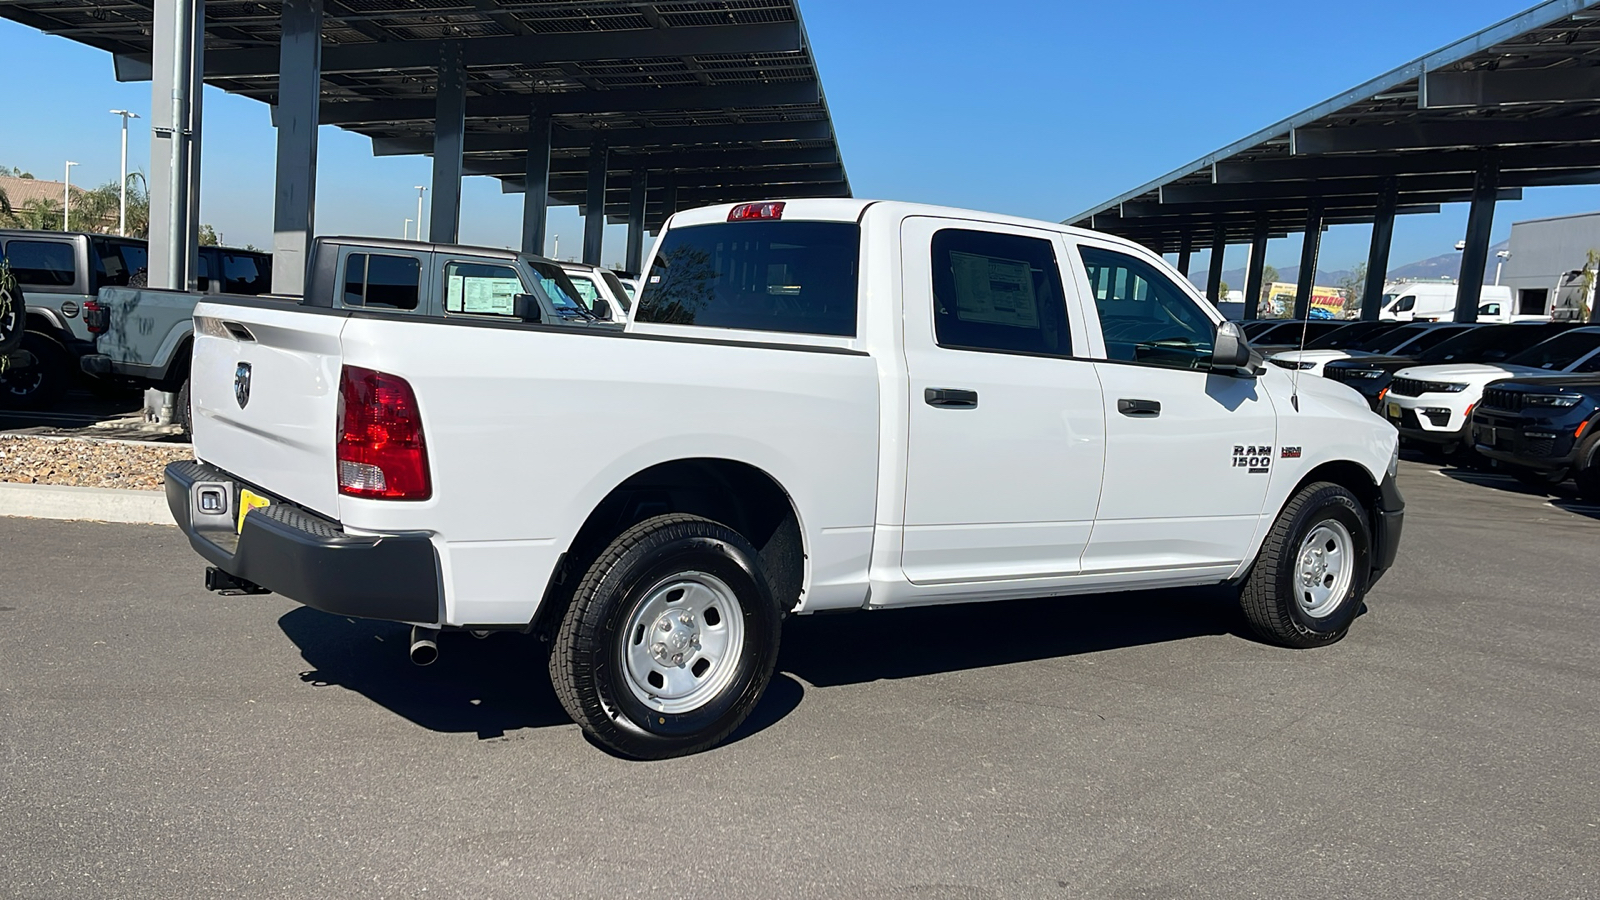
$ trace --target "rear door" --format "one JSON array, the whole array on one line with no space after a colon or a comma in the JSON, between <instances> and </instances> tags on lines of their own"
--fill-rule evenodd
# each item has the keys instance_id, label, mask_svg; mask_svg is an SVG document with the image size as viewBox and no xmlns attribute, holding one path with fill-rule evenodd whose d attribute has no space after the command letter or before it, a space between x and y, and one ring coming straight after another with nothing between
<instances>
[{"instance_id":1,"label":"rear door","mask_svg":"<svg viewBox=\"0 0 1600 900\"><path fill-rule=\"evenodd\" d=\"M1271 400L1255 379L1208 371L1217 326L1190 293L1180 288L1152 258L1122 245L1083 240L1073 250L1081 263L1082 293L1098 320L1101 361L1094 364L1103 387L1106 436L1104 483L1092 538L1082 560L1084 572L1107 571L1162 573L1232 567L1242 560L1259 524L1276 449L1276 416Z\"/></svg>"},{"instance_id":2,"label":"rear door","mask_svg":"<svg viewBox=\"0 0 1600 900\"><path fill-rule=\"evenodd\" d=\"M1099 382L1082 340L1082 323L1077 305L1067 303L1059 260L1064 248L1058 234L1034 229L915 216L902 224L905 348L910 394L902 568L911 583L932 584L1062 576L1077 572L1092 529L1104 462L1104 423Z\"/></svg>"}]
</instances>

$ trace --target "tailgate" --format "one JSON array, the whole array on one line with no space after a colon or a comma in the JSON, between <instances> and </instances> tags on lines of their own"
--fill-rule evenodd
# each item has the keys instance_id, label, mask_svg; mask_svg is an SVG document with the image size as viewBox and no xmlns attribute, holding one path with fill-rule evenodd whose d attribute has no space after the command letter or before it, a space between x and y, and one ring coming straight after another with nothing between
<instances>
[{"instance_id":1,"label":"tailgate","mask_svg":"<svg viewBox=\"0 0 1600 900\"><path fill-rule=\"evenodd\" d=\"M97 299L108 311L108 328L97 340L96 349L114 362L150 366L166 359L166 355L160 352L167 343L176 344L191 319L197 296L190 292L118 287L106 287L99 292Z\"/></svg>"},{"instance_id":2,"label":"tailgate","mask_svg":"<svg viewBox=\"0 0 1600 900\"><path fill-rule=\"evenodd\" d=\"M271 492L331 518L338 519L335 443L341 362L340 333L346 321L343 315L312 312L302 307L268 308L205 302L195 308L195 334L191 378L194 447L197 458Z\"/></svg>"}]
</instances>

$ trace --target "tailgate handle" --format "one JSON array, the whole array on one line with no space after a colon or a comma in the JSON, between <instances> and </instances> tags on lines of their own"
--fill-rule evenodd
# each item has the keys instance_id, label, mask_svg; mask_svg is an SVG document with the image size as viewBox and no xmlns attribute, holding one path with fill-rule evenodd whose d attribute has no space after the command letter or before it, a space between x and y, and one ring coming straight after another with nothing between
<instances>
[{"instance_id":1,"label":"tailgate handle","mask_svg":"<svg viewBox=\"0 0 1600 900\"><path fill-rule=\"evenodd\" d=\"M1132 417L1155 417L1160 415L1161 405L1159 401L1135 399L1118 399L1117 404L1118 413Z\"/></svg>"},{"instance_id":2,"label":"tailgate handle","mask_svg":"<svg viewBox=\"0 0 1600 900\"><path fill-rule=\"evenodd\" d=\"M938 408L961 409L976 409L978 404L978 396L976 391L961 389L947 389L927 388L924 395L926 404Z\"/></svg>"},{"instance_id":3,"label":"tailgate handle","mask_svg":"<svg viewBox=\"0 0 1600 900\"><path fill-rule=\"evenodd\" d=\"M224 321L223 327L236 339L242 342L256 342L253 334L241 323Z\"/></svg>"}]
</instances>

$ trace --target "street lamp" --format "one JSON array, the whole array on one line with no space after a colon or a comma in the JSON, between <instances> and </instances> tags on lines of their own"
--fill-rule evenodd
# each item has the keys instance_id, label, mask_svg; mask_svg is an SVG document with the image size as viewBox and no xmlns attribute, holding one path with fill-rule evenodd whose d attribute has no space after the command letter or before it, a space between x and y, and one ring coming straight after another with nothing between
<instances>
[{"instance_id":1,"label":"street lamp","mask_svg":"<svg viewBox=\"0 0 1600 900\"><path fill-rule=\"evenodd\" d=\"M73 161L65 161L64 191L63 214L63 232L70 230L70 168L79 164Z\"/></svg>"},{"instance_id":2,"label":"street lamp","mask_svg":"<svg viewBox=\"0 0 1600 900\"><path fill-rule=\"evenodd\" d=\"M1509 250L1500 250L1495 253L1498 259L1494 284L1499 287L1501 281L1501 273L1506 259L1510 258L1512 254Z\"/></svg>"},{"instance_id":3,"label":"street lamp","mask_svg":"<svg viewBox=\"0 0 1600 900\"><path fill-rule=\"evenodd\" d=\"M423 216L424 196L428 188L422 185L418 185L414 187L418 192L418 200L416 224L417 225L416 240L422 241L422 228Z\"/></svg>"},{"instance_id":4,"label":"street lamp","mask_svg":"<svg viewBox=\"0 0 1600 900\"><path fill-rule=\"evenodd\" d=\"M121 177L119 183L120 189L119 212L119 235L126 236L127 188L128 173L127 168L128 122L129 118L141 118L138 114L125 110L113 109L109 113L121 116Z\"/></svg>"}]
</instances>

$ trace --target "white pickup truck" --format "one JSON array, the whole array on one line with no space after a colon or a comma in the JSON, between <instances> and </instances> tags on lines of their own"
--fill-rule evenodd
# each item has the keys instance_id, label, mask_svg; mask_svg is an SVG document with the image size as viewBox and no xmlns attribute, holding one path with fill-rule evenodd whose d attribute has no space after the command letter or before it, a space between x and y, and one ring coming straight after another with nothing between
<instances>
[{"instance_id":1,"label":"white pickup truck","mask_svg":"<svg viewBox=\"0 0 1600 900\"><path fill-rule=\"evenodd\" d=\"M1238 585L1246 618L1267 641L1304 648L1340 640L1397 551L1404 504L1395 486L1396 433L1349 387L1261 365L1237 332L1161 257L1125 240L1037 221L893 202L803 200L704 208L674 215L655 246L635 313L624 331L554 327L504 315L338 308L327 296L301 302L203 302L196 310L193 396L195 461L167 469L168 503L220 592L271 590L330 613L413 623L414 658L431 659L438 630L534 630L554 640L548 668L565 708L596 739L626 755L653 759L705 749L726 737L750 711L771 677L785 615L1226 583ZM433 275L507 283L517 272L485 260Z\"/></svg>"}]
</instances>

